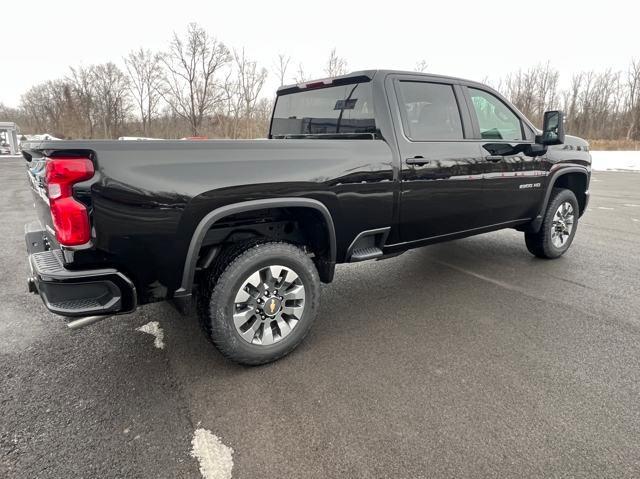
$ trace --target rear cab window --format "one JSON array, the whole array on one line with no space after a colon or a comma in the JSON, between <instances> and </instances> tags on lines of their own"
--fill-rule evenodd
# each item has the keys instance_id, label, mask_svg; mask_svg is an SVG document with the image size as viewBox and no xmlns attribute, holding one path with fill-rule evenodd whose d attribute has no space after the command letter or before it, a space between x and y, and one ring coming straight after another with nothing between
<instances>
[{"instance_id":1,"label":"rear cab window","mask_svg":"<svg viewBox=\"0 0 640 479\"><path fill-rule=\"evenodd\" d=\"M375 120L371 82L359 82L318 88L302 89L292 92L278 95L274 109L270 133L270 138L322 138L357 137L359 136L373 138L377 131Z\"/></svg>"}]
</instances>

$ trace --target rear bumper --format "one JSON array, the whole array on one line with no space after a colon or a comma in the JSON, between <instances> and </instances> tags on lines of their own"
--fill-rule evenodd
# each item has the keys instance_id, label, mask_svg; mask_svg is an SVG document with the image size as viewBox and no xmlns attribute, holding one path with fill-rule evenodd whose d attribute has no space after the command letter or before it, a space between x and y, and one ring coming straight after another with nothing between
<instances>
[{"instance_id":1,"label":"rear bumper","mask_svg":"<svg viewBox=\"0 0 640 479\"><path fill-rule=\"evenodd\" d=\"M45 305L51 312L68 317L78 317L121 314L135 310L137 303L136 290L131 280L117 270L109 268L82 270L70 270L64 267L61 250L47 250L43 238L43 231L27 227L25 233L30 274L27 280L29 291L39 294Z\"/></svg>"}]
</instances>

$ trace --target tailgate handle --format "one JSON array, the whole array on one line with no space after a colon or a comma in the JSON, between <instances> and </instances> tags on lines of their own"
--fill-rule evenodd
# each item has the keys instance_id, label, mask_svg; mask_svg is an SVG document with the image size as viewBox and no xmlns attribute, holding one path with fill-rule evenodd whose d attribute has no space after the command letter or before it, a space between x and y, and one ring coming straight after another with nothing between
<instances>
[{"instance_id":1,"label":"tailgate handle","mask_svg":"<svg viewBox=\"0 0 640 479\"><path fill-rule=\"evenodd\" d=\"M430 163L430 160L426 159L422 156L420 155L416 155L416 156L409 158L406 159L406 164L409 165L424 165Z\"/></svg>"}]
</instances>

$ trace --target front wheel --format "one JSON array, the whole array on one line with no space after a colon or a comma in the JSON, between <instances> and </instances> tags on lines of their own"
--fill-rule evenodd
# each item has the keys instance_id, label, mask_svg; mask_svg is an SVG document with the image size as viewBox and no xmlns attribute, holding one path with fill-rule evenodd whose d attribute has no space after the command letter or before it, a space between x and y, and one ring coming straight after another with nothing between
<instances>
[{"instance_id":1,"label":"front wheel","mask_svg":"<svg viewBox=\"0 0 640 479\"><path fill-rule=\"evenodd\" d=\"M541 258L552 259L563 255L569 248L574 238L578 226L579 206L575 195L571 190L558 188L554 188L546 210L540 230L535 233L525 233L526 248L534 255Z\"/></svg>"},{"instance_id":2,"label":"front wheel","mask_svg":"<svg viewBox=\"0 0 640 479\"><path fill-rule=\"evenodd\" d=\"M304 338L309 331L317 313L320 294L320 280L314 263L304 251L293 245L280 242L256 243L220 259L219 273L212 272L212 277L201 293L199 313L201 321L211 340L224 356L238 363L250 365L264 364L278 359L292 351Z\"/></svg>"}]
</instances>

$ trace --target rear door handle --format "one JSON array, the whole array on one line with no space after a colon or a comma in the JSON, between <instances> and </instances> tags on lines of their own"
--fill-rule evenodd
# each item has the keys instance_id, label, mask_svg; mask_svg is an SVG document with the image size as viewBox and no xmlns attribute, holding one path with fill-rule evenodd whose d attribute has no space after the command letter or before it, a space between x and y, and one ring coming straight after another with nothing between
<instances>
[{"instance_id":1,"label":"rear door handle","mask_svg":"<svg viewBox=\"0 0 640 479\"><path fill-rule=\"evenodd\" d=\"M490 155L485 157L486 160L491 162L495 162L502 161L504 158L504 156L498 155Z\"/></svg>"},{"instance_id":2,"label":"rear door handle","mask_svg":"<svg viewBox=\"0 0 640 479\"><path fill-rule=\"evenodd\" d=\"M424 165L430 163L430 160L426 159L422 156L418 155L413 157L406 159L406 164L409 165Z\"/></svg>"}]
</instances>

